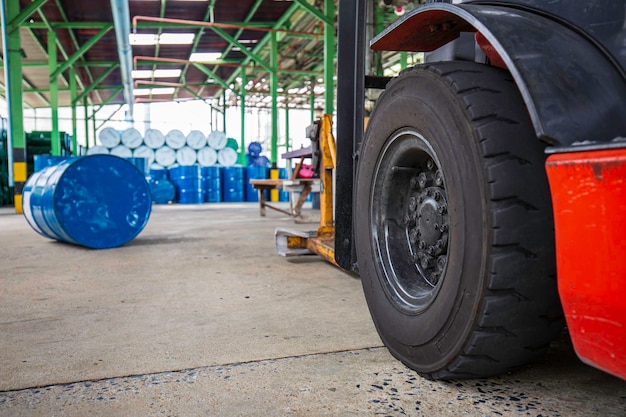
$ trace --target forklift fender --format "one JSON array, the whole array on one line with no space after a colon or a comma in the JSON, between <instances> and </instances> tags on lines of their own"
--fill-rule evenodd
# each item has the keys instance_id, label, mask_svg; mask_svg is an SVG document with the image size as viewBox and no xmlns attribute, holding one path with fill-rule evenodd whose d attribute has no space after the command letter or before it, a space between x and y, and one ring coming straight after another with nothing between
<instances>
[{"instance_id":1,"label":"forklift fender","mask_svg":"<svg viewBox=\"0 0 626 417\"><path fill-rule=\"evenodd\" d=\"M487 41L488 45L481 45L494 64L498 61L510 71L525 102L538 137L553 145L567 146L576 142L587 141L607 142L626 133L626 77L617 63L597 44L580 31L564 22L528 10L503 6L469 5L455 5L444 3L433 3L418 8L404 16L371 41L371 48L375 50L423 52L430 52L458 38L461 32L475 32Z\"/></svg>"}]
</instances>

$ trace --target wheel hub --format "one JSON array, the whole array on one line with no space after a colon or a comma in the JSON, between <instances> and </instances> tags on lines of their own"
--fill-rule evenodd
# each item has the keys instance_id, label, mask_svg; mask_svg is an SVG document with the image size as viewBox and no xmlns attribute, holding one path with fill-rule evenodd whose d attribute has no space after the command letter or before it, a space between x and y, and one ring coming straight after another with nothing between
<instances>
[{"instance_id":1,"label":"wheel hub","mask_svg":"<svg viewBox=\"0 0 626 417\"><path fill-rule=\"evenodd\" d=\"M410 183L413 187L412 194L408 201L407 214L407 227L413 255L413 260L421 270L424 277L431 285L435 286L439 280L445 268L447 261L448 239L449 222L447 210L447 198L443 184L443 177L433 161L429 159L424 168L420 169Z\"/></svg>"}]
</instances>

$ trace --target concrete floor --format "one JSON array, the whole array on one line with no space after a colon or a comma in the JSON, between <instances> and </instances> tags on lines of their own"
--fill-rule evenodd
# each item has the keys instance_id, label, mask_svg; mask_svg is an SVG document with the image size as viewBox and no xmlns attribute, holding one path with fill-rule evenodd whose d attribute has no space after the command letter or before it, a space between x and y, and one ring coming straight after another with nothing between
<instances>
[{"instance_id":1,"label":"concrete floor","mask_svg":"<svg viewBox=\"0 0 626 417\"><path fill-rule=\"evenodd\" d=\"M516 372L487 380L436 382L424 380L392 358L381 344L369 317L358 279L337 269L316 257L286 258L275 255L273 233L276 226L305 230L316 229L316 224L294 224L291 219L273 211L261 219L256 203L194 206L155 206L149 224L137 238L122 248L95 251L51 241L36 234L11 208L0 208L0 416L84 416L88 415L153 416L376 416L626 416L626 382L579 363L565 333L543 360Z\"/></svg>"}]
</instances>

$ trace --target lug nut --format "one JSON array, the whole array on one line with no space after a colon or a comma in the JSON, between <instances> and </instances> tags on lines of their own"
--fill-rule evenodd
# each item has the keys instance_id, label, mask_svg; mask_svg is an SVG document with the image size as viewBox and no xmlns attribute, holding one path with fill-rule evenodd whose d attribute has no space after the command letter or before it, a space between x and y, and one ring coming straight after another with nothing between
<instances>
[{"instance_id":1,"label":"lug nut","mask_svg":"<svg viewBox=\"0 0 626 417\"><path fill-rule=\"evenodd\" d=\"M437 170L435 176L435 182L437 186L442 186L443 184L443 178L442 174L440 170Z\"/></svg>"},{"instance_id":2,"label":"lug nut","mask_svg":"<svg viewBox=\"0 0 626 417\"><path fill-rule=\"evenodd\" d=\"M428 179L425 173L424 174L423 172L419 174L418 179L418 184L420 188L425 188L427 184Z\"/></svg>"},{"instance_id":3,"label":"lug nut","mask_svg":"<svg viewBox=\"0 0 626 417\"><path fill-rule=\"evenodd\" d=\"M443 270L443 269L445 266L447 260L446 256L439 256L437 260L437 266L439 270Z\"/></svg>"},{"instance_id":4,"label":"lug nut","mask_svg":"<svg viewBox=\"0 0 626 417\"><path fill-rule=\"evenodd\" d=\"M414 198L416 197L410 197L409 202L409 210L411 211L415 211L417 207L417 200Z\"/></svg>"},{"instance_id":5,"label":"lug nut","mask_svg":"<svg viewBox=\"0 0 626 417\"><path fill-rule=\"evenodd\" d=\"M439 214L445 214L447 211L447 206L444 204L439 205L439 206L437 210Z\"/></svg>"},{"instance_id":6,"label":"lug nut","mask_svg":"<svg viewBox=\"0 0 626 417\"><path fill-rule=\"evenodd\" d=\"M427 162L427 167L430 171L431 170L434 168L434 163L430 158Z\"/></svg>"}]
</instances>

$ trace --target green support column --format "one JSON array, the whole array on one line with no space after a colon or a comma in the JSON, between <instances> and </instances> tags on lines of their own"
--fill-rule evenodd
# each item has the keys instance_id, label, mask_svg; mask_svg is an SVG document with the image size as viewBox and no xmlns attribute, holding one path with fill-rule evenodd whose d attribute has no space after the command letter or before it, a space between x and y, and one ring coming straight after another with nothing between
<instances>
[{"instance_id":1,"label":"green support column","mask_svg":"<svg viewBox=\"0 0 626 417\"><path fill-rule=\"evenodd\" d=\"M51 154L55 156L60 156L60 141L58 121L58 75L56 74L57 68L57 56L56 33L53 31L48 31L47 41L48 43L48 50L50 85L50 100L52 125L51 140Z\"/></svg>"},{"instance_id":2,"label":"green support column","mask_svg":"<svg viewBox=\"0 0 626 417\"><path fill-rule=\"evenodd\" d=\"M6 96L8 107L8 130L9 186L14 186L14 205L16 213L22 213L22 191L27 178L27 173L24 130L23 125L23 119L22 64L20 34L18 29L11 31L7 30L9 22L13 21L20 13L20 5L19 0L4 0L0 3L1 11L2 32L4 56L4 70L6 90Z\"/></svg>"},{"instance_id":3,"label":"green support column","mask_svg":"<svg viewBox=\"0 0 626 417\"><path fill-rule=\"evenodd\" d=\"M88 112L88 100L86 96L85 96L83 100L84 110L85 131L85 138L86 148L89 149L90 147L89 123Z\"/></svg>"},{"instance_id":4,"label":"green support column","mask_svg":"<svg viewBox=\"0 0 626 417\"><path fill-rule=\"evenodd\" d=\"M227 106L226 97L226 90L224 90L223 95L223 107L222 111L223 119L223 132L226 133L226 124L227 126L226 115Z\"/></svg>"},{"instance_id":5,"label":"green support column","mask_svg":"<svg viewBox=\"0 0 626 417\"><path fill-rule=\"evenodd\" d=\"M325 114L333 114L334 110L334 80L333 78L335 73L334 60L336 54L334 29L335 11L335 7L334 0L324 0L324 10L327 18L324 24L324 69L325 91Z\"/></svg>"},{"instance_id":6,"label":"green support column","mask_svg":"<svg viewBox=\"0 0 626 417\"><path fill-rule=\"evenodd\" d=\"M241 134L240 143L239 164L246 166L245 156L246 152L245 147L245 108L246 94L247 74L244 68L241 72L241 79L242 77L240 97L241 103Z\"/></svg>"},{"instance_id":7,"label":"green support column","mask_svg":"<svg viewBox=\"0 0 626 417\"><path fill-rule=\"evenodd\" d=\"M310 102L310 116L311 122L312 124L315 120L315 107L314 109L315 104L314 85L313 80L311 83L311 94L309 98Z\"/></svg>"},{"instance_id":8,"label":"green support column","mask_svg":"<svg viewBox=\"0 0 626 417\"><path fill-rule=\"evenodd\" d=\"M288 152L290 147L289 133L290 129L289 120L289 108L287 98L285 101L285 151Z\"/></svg>"},{"instance_id":9,"label":"green support column","mask_svg":"<svg viewBox=\"0 0 626 417\"><path fill-rule=\"evenodd\" d=\"M277 32L271 32L271 65L270 81L271 85L270 90L272 100L271 105L271 163L276 165L278 157L278 151L277 147L278 143L278 107L277 103L278 87L278 51Z\"/></svg>"},{"instance_id":10,"label":"green support column","mask_svg":"<svg viewBox=\"0 0 626 417\"><path fill-rule=\"evenodd\" d=\"M408 53L406 52L401 52L400 55L400 65L402 70L408 67Z\"/></svg>"},{"instance_id":11,"label":"green support column","mask_svg":"<svg viewBox=\"0 0 626 417\"><path fill-rule=\"evenodd\" d=\"M75 67L70 67L70 91L72 114L72 156L78 156L77 135L77 123L76 102L75 102L77 91L76 72Z\"/></svg>"}]
</instances>

